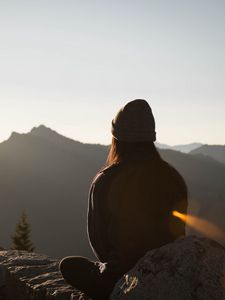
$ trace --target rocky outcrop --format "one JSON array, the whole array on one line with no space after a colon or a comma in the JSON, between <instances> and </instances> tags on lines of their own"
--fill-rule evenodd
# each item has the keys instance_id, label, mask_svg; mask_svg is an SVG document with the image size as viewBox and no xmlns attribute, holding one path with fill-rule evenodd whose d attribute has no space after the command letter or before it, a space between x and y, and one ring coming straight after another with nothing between
<instances>
[{"instance_id":1,"label":"rocky outcrop","mask_svg":"<svg viewBox=\"0 0 225 300\"><path fill-rule=\"evenodd\" d=\"M184 238L181 238L174 242L157 249L150 251L142 258L139 261L134 268L124 275L122 279L117 283L109 300L225 300L225 248L213 241L205 238L199 238L192 236Z\"/></svg>"},{"instance_id":2,"label":"rocky outcrop","mask_svg":"<svg viewBox=\"0 0 225 300\"><path fill-rule=\"evenodd\" d=\"M43 255L33 253L29 253L25 251L0 251L0 299L15 300L84 300L88 300L85 296L78 291L76 291L64 282L64 281L58 270L58 261Z\"/></svg>"}]
</instances>

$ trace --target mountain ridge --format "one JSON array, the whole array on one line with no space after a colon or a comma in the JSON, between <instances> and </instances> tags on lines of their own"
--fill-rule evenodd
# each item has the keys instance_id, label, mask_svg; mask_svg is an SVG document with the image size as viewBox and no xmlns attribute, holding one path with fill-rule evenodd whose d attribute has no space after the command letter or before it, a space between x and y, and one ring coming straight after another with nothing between
<instances>
[{"instance_id":1,"label":"mountain ridge","mask_svg":"<svg viewBox=\"0 0 225 300\"><path fill-rule=\"evenodd\" d=\"M55 137L62 138L69 140L74 141L81 144L90 145L99 145L109 147L109 145L107 145L99 143L85 143L81 141L79 141L67 136L65 136L57 131L58 130L54 130L47 126L43 124L42 124L32 128L29 132L25 133L19 133L15 131L13 131L11 135L7 140L0 142L0 144L6 142L12 138L16 138L17 136L26 134L38 136L44 138L51 138ZM182 152L185 153L189 153L192 151L194 151L199 148L205 146L225 146L223 145L210 145L197 142L194 142L186 144L182 144L170 145L162 143L156 141L155 144L157 148L162 149L169 149Z\"/></svg>"},{"instance_id":2,"label":"mountain ridge","mask_svg":"<svg viewBox=\"0 0 225 300\"><path fill-rule=\"evenodd\" d=\"M202 143L192 142L194 143L184 144L179 144L171 146L171 145L164 144L157 142L156 141L156 146L161 149L169 149L182 152L185 153L189 153L189 152L202 146L203 145Z\"/></svg>"},{"instance_id":3,"label":"mountain ridge","mask_svg":"<svg viewBox=\"0 0 225 300\"><path fill-rule=\"evenodd\" d=\"M195 155L199 155L208 156L212 158L221 163L225 164L225 145L211 145L205 144L207 145L202 145L202 146L196 149L193 149L190 153L190 154Z\"/></svg>"}]
</instances>

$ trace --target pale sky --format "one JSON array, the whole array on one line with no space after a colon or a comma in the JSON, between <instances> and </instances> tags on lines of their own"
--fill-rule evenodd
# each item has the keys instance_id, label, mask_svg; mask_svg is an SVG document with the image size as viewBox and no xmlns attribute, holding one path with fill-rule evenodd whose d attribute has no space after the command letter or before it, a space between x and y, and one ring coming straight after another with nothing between
<instances>
[{"instance_id":1,"label":"pale sky","mask_svg":"<svg viewBox=\"0 0 225 300\"><path fill-rule=\"evenodd\" d=\"M219 0L103 0L0 0L0 142L8 138L12 131L27 132L33 127L44 124L64 135L85 142L109 144L111 139L110 128L111 120L120 107L132 99L139 98L146 99L152 108L156 121L157 141L171 145L198 142L213 144L225 144L225 0Z\"/></svg>"}]
</instances>

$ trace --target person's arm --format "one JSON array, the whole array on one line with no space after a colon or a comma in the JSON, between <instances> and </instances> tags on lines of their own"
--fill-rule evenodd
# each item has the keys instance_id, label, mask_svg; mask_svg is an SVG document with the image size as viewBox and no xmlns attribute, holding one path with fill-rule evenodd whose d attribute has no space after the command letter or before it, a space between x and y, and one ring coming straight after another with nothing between
<instances>
[{"instance_id":1,"label":"person's arm","mask_svg":"<svg viewBox=\"0 0 225 300\"><path fill-rule=\"evenodd\" d=\"M107 260L109 249L108 237L107 234L109 217L109 213L107 209L107 182L105 182L104 174L100 173L95 179L91 186L89 195L88 218L88 234L91 245L93 250L100 261L104 262Z\"/></svg>"}]
</instances>

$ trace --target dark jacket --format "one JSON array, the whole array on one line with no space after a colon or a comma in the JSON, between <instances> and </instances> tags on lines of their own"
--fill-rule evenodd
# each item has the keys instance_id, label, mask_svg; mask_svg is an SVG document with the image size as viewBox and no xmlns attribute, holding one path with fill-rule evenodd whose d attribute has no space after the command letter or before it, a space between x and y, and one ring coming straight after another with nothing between
<instances>
[{"instance_id":1,"label":"dark jacket","mask_svg":"<svg viewBox=\"0 0 225 300\"><path fill-rule=\"evenodd\" d=\"M174 209L186 214L187 206L187 190L183 179L179 173L171 166L160 158L143 162L125 163L121 163L112 165L104 169L97 174L91 186L89 197L88 220L88 229L89 239L92 247L99 260L103 262L109 262L113 261L117 264L126 264L128 269L142 256L149 250L163 245L174 240L180 236L185 235L185 224L171 214Z\"/></svg>"}]
</instances>

